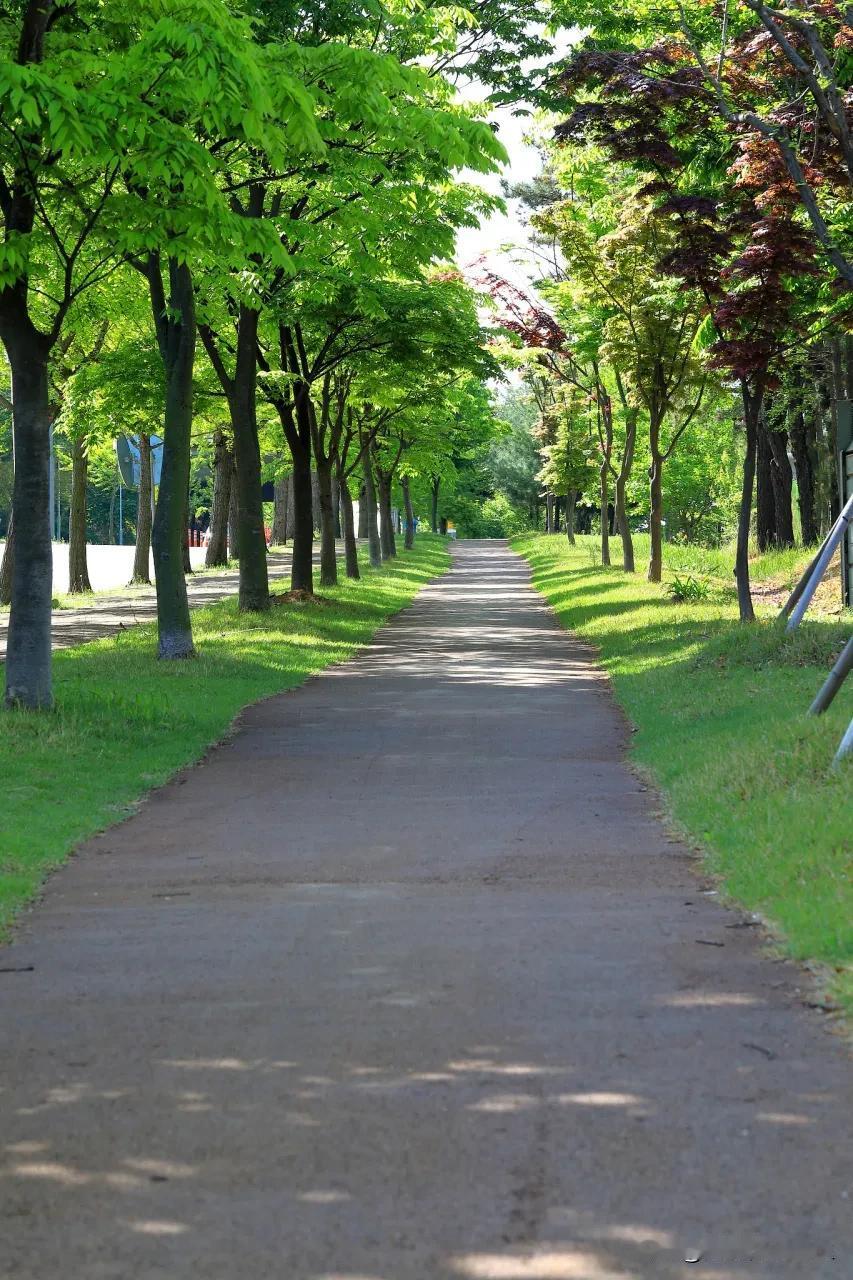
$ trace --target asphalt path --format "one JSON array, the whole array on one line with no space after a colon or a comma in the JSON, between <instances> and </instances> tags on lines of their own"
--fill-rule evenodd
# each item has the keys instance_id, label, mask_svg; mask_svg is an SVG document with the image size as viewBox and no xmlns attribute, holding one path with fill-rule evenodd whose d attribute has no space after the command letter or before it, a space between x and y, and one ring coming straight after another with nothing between
<instances>
[{"instance_id":1,"label":"asphalt path","mask_svg":"<svg viewBox=\"0 0 853 1280\"><path fill-rule=\"evenodd\" d=\"M155 793L132 819L83 845L0 956L0 1275L16 1280L652 1280L849 1280L853 1273L853 1075L843 1043L807 1005L810 986L798 968L770 957L750 919L720 907L690 855L659 820L656 798L624 763L628 731L590 650L566 634L529 584L527 566L502 543L459 543L451 572L425 589L356 659L243 713L236 733L202 764Z\"/></svg>"}]
</instances>

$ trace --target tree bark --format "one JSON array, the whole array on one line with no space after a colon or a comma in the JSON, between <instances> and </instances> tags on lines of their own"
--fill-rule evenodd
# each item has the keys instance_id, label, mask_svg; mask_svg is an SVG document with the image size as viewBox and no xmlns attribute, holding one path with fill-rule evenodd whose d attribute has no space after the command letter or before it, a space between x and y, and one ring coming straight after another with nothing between
<instances>
[{"instance_id":1,"label":"tree bark","mask_svg":"<svg viewBox=\"0 0 853 1280\"><path fill-rule=\"evenodd\" d=\"M772 457L771 468L771 477L773 489L775 521L774 534L774 542L777 547L790 548L795 546L792 504L793 474L787 451L787 432L783 430L768 430L768 441Z\"/></svg>"},{"instance_id":2,"label":"tree bark","mask_svg":"<svg viewBox=\"0 0 853 1280\"><path fill-rule=\"evenodd\" d=\"M3 556L0 565L0 604L9 605L11 601L12 587L12 574L14 558L14 520L11 516L8 524Z\"/></svg>"},{"instance_id":3,"label":"tree bark","mask_svg":"<svg viewBox=\"0 0 853 1280\"><path fill-rule=\"evenodd\" d=\"M626 494L627 484L631 474L635 453L638 413L630 408L626 411L625 430L625 443L619 471L616 478L615 491L615 514L617 529L621 537L623 557L623 570L627 573L635 573L635 560L633 542L627 513Z\"/></svg>"},{"instance_id":4,"label":"tree bark","mask_svg":"<svg viewBox=\"0 0 853 1280\"><path fill-rule=\"evenodd\" d=\"M276 480L274 486L274 510L271 537L272 544L276 546L285 545L287 541L287 534L289 491L289 476Z\"/></svg>"},{"instance_id":5,"label":"tree bark","mask_svg":"<svg viewBox=\"0 0 853 1280\"><path fill-rule=\"evenodd\" d=\"M570 545L575 545L575 514L578 491L574 489L569 489L566 496L565 527L567 540Z\"/></svg>"},{"instance_id":6,"label":"tree bark","mask_svg":"<svg viewBox=\"0 0 853 1280\"><path fill-rule=\"evenodd\" d=\"M740 383L743 403L746 444L743 467L741 496L739 510L735 569L740 617L741 622L752 622L755 618L751 595L749 567L749 539L751 523L753 489L755 482L758 431L763 395L763 383L752 392L744 381Z\"/></svg>"},{"instance_id":7,"label":"tree bark","mask_svg":"<svg viewBox=\"0 0 853 1280\"><path fill-rule=\"evenodd\" d=\"M545 509L545 530L546 534L550 535L554 533L554 518L553 514L554 508L554 495L549 490L546 494Z\"/></svg>"},{"instance_id":8,"label":"tree bark","mask_svg":"<svg viewBox=\"0 0 853 1280\"><path fill-rule=\"evenodd\" d=\"M152 471L150 437L147 433L139 433L140 475L134 561L131 584L150 584L150 557L152 522Z\"/></svg>"},{"instance_id":9,"label":"tree bark","mask_svg":"<svg viewBox=\"0 0 853 1280\"><path fill-rule=\"evenodd\" d=\"M396 546L393 525L391 498L391 476L381 468L377 467L377 481L380 515L380 537L382 557L384 561L396 556Z\"/></svg>"},{"instance_id":10,"label":"tree bark","mask_svg":"<svg viewBox=\"0 0 853 1280\"><path fill-rule=\"evenodd\" d=\"M239 529L236 472L233 456L233 451L230 455L228 498L228 537L229 559L235 561L239 561L240 552L239 545Z\"/></svg>"},{"instance_id":11,"label":"tree bark","mask_svg":"<svg viewBox=\"0 0 853 1280\"><path fill-rule=\"evenodd\" d=\"M366 512L367 532L370 565L374 568L382 567L382 549L377 517L376 487L370 450L367 446L363 452L362 462L365 486L365 496L364 503Z\"/></svg>"},{"instance_id":12,"label":"tree bark","mask_svg":"<svg viewBox=\"0 0 853 1280\"><path fill-rule=\"evenodd\" d=\"M237 537L240 550L239 571L239 607L240 611L261 612L270 608L265 529L263 511L261 467L257 419L257 336L259 313L244 303L240 305L235 368L230 405L234 444L234 454L237 497Z\"/></svg>"},{"instance_id":13,"label":"tree bark","mask_svg":"<svg viewBox=\"0 0 853 1280\"><path fill-rule=\"evenodd\" d=\"M210 526L210 537L206 551L205 564L208 568L226 565L228 560L228 532L233 458L224 432L217 429L214 440L214 479Z\"/></svg>"},{"instance_id":14,"label":"tree bark","mask_svg":"<svg viewBox=\"0 0 853 1280\"><path fill-rule=\"evenodd\" d=\"M338 582L335 537L335 514L333 497L332 464L330 458L315 459L320 518L321 547L320 552L320 586L335 586Z\"/></svg>"},{"instance_id":15,"label":"tree bark","mask_svg":"<svg viewBox=\"0 0 853 1280\"><path fill-rule=\"evenodd\" d=\"M807 421L803 410L796 410L791 417L789 427L790 437L796 472L802 540L804 545L812 545L819 541L815 494L816 449L815 444L816 434L813 416Z\"/></svg>"},{"instance_id":16,"label":"tree bark","mask_svg":"<svg viewBox=\"0 0 853 1280\"><path fill-rule=\"evenodd\" d=\"M602 461L599 470L600 492L600 543L602 564L610 566L611 562L609 543L609 486L608 473L609 469L606 461Z\"/></svg>"},{"instance_id":17,"label":"tree bark","mask_svg":"<svg viewBox=\"0 0 853 1280\"><path fill-rule=\"evenodd\" d=\"M766 551L775 543L776 523L775 496L771 472L772 456L767 427L763 421L759 421L757 429L756 452L756 531L758 550L762 552Z\"/></svg>"},{"instance_id":18,"label":"tree bark","mask_svg":"<svg viewBox=\"0 0 853 1280\"><path fill-rule=\"evenodd\" d=\"M48 343L25 318L13 338L5 328L2 334L12 372L15 473L13 487L14 554L12 558L11 606L6 657L6 705L34 709L49 708L52 704L51 655L52 555L50 524L50 458L49 453L50 419L48 376Z\"/></svg>"},{"instance_id":19,"label":"tree bark","mask_svg":"<svg viewBox=\"0 0 853 1280\"><path fill-rule=\"evenodd\" d=\"M366 504L366 488L363 480L359 492L359 506L357 536L358 540L366 540L368 536L367 511Z\"/></svg>"},{"instance_id":20,"label":"tree bark","mask_svg":"<svg viewBox=\"0 0 853 1280\"><path fill-rule=\"evenodd\" d=\"M165 375L165 400L163 462L152 536L158 613L159 657L167 660L184 659L195 655L183 561L184 544L187 536L187 510L192 419L192 386L196 333L196 323L192 280L188 266L169 259L169 308L164 307L163 288L159 261L153 262L149 270L153 309Z\"/></svg>"},{"instance_id":21,"label":"tree bark","mask_svg":"<svg viewBox=\"0 0 853 1280\"><path fill-rule=\"evenodd\" d=\"M439 534L439 524L438 509L439 493L441 482L441 477L432 477L431 482L431 529L434 534Z\"/></svg>"},{"instance_id":22,"label":"tree bark","mask_svg":"<svg viewBox=\"0 0 853 1280\"><path fill-rule=\"evenodd\" d=\"M87 567L87 499L88 451L84 438L75 437L72 442L72 480L69 519L69 594L90 593L92 589Z\"/></svg>"},{"instance_id":23,"label":"tree bark","mask_svg":"<svg viewBox=\"0 0 853 1280\"><path fill-rule=\"evenodd\" d=\"M339 470L338 481L340 501L342 532L345 554L345 571L348 578L356 580L360 578L357 543L356 539L353 502L346 477Z\"/></svg>"},{"instance_id":24,"label":"tree bark","mask_svg":"<svg viewBox=\"0 0 853 1280\"><path fill-rule=\"evenodd\" d=\"M405 475L401 479L401 484L404 502L405 520L404 550L412 550L414 546L415 534L415 520L411 497L409 476Z\"/></svg>"}]
</instances>

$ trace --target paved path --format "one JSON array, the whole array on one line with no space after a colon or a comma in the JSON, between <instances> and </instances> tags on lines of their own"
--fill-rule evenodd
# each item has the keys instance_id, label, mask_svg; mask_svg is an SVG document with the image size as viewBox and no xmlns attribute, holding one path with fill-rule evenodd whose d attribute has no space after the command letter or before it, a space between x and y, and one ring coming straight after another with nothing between
<instances>
[{"instance_id":1,"label":"paved path","mask_svg":"<svg viewBox=\"0 0 853 1280\"><path fill-rule=\"evenodd\" d=\"M501 544L460 544L452 574L433 585L356 660L245 713L241 731L203 765L157 793L133 820L86 844L1 956L0 1002L0 1204L0 1274L13 1280L702 1280L844 1280L853 1276L853 1075L841 1044L801 1002L795 968L763 958L752 931L704 895L682 847L670 841L622 756L627 733L588 651L567 637L529 586L525 565Z\"/></svg>"},{"instance_id":2,"label":"paved path","mask_svg":"<svg viewBox=\"0 0 853 1280\"><path fill-rule=\"evenodd\" d=\"M52 640L54 649L69 647L114 634L121 628L156 620L156 593L153 585L149 587L134 587L120 594L98 593L84 599L79 608L57 609L52 613ZM186 578L191 607L199 607L237 592L239 585L239 570L235 568L218 572L202 573ZM289 586L291 555L289 550L272 552L268 559L270 582L277 589ZM0 611L0 662L5 658L8 631L9 611ZM315 548L315 560L319 561L319 548Z\"/></svg>"}]
</instances>

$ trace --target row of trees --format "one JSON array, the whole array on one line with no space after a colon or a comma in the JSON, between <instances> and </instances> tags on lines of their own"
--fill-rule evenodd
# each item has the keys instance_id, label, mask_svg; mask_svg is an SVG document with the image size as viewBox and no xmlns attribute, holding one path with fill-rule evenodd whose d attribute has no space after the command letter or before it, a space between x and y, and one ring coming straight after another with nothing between
<instances>
[{"instance_id":1,"label":"row of trees","mask_svg":"<svg viewBox=\"0 0 853 1280\"><path fill-rule=\"evenodd\" d=\"M164 438L162 471L151 533L156 578L160 657L183 659L194 652L184 573L192 440L213 438L214 524L222 525L226 484L235 486L241 609L269 607L262 496L262 452L286 444L293 496L293 588L313 591L311 472L321 490L321 582L335 580L333 480L343 499L348 572L357 573L347 499L353 486L365 485L368 512L389 508L393 480L428 472L436 494L442 473L489 413L482 380L491 373L471 292L453 273L441 274L433 265L452 256L456 228L474 225L494 201L458 177L461 171L489 172L505 157L492 129L455 95L452 79L459 66L503 102L538 93L537 73L521 72L521 58L535 64L548 53L533 3L484 0L475 14L452 5L365 7L336 2L314 13L280 0L256 0L240 8L224 0L70 0L18 0L0 9L0 337L9 363L14 431L13 518L7 546L11 607L6 669L6 702L36 708L51 705L49 451L51 425L61 424L71 437L75 477L71 539L85 548L85 472L93 420L138 429L143 455L153 419ZM146 495L140 494L138 573L147 575ZM375 528L369 529L372 559L382 554Z\"/></svg>"},{"instance_id":2,"label":"row of trees","mask_svg":"<svg viewBox=\"0 0 853 1280\"><path fill-rule=\"evenodd\" d=\"M686 9L679 1L650 7L630 1L614 9L589 2L574 10L586 33L559 80L560 114L549 119L543 146L545 169L538 181L513 190L529 207L546 309L485 269L479 275L527 352L526 378L537 407L544 482L552 495L563 495L570 536L576 497L589 492L590 470L595 468L600 511L613 507L625 570L635 569L628 503L640 457L648 469L649 579L660 580L665 485L673 457L711 450L723 465L698 469L729 485L732 420L743 425L736 572L741 618L752 620L748 551L755 489L759 546L793 544L793 456L803 541L817 541L838 509L835 432L838 403L853 398L851 304L850 25L841 5L788 2L774 9L755 0ZM602 558L609 563L608 520L601 519Z\"/></svg>"}]
</instances>

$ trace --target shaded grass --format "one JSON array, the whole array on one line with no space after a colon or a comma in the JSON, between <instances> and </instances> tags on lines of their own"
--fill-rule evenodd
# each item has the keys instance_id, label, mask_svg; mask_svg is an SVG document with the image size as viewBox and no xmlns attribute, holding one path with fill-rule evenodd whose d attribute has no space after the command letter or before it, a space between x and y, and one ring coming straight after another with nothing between
<instances>
[{"instance_id":1,"label":"shaded grass","mask_svg":"<svg viewBox=\"0 0 853 1280\"><path fill-rule=\"evenodd\" d=\"M807 719L806 710L850 633L852 617L807 621L789 638L768 618L750 627L740 626L732 590L694 604L674 604L665 589L618 570L592 566L584 548L571 549L562 538L524 535L512 543L531 562L534 585L546 596L564 625L599 647L603 664L613 678L616 697L638 730L633 737L633 759L650 770L663 788L676 820L706 852L706 866L721 877L727 893L771 920L792 956L828 967L833 993L853 1014L853 764L832 773L831 759L853 711L853 682L848 682L825 717Z\"/></svg>"},{"instance_id":2,"label":"shaded grass","mask_svg":"<svg viewBox=\"0 0 853 1280\"><path fill-rule=\"evenodd\" d=\"M311 674L353 655L392 614L409 604L422 585L447 568L449 556L443 539L420 535L415 548L375 573L362 565L363 580L323 590L323 604L277 603L267 615L240 614L233 597L193 611L193 629L200 656L191 662L161 663L155 657L156 633L153 624L130 628L113 637L55 653L54 661L56 710L48 715L0 710L0 775L5 781L0 825L0 933L6 931L15 910L34 895L47 872L59 864L82 838L127 816L143 794L201 755L224 734L237 712L247 704L302 683Z\"/></svg>"}]
</instances>

